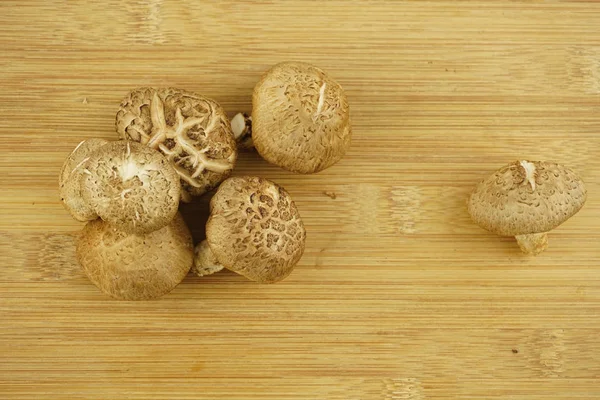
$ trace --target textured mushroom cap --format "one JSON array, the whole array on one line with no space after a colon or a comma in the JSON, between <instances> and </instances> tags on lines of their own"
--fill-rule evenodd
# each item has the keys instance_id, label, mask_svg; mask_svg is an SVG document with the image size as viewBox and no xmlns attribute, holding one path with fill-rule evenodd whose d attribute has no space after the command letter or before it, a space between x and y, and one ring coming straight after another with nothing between
<instances>
[{"instance_id":1,"label":"textured mushroom cap","mask_svg":"<svg viewBox=\"0 0 600 400\"><path fill-rule=\"evenodd\" d=\"M224 110L217 102L197 94L173 88L164 88L158 89L145 87L132 90L121 104L116 117L116 129L121 138L137 141L159 150L165 155L175 168L181 179L184 200L189 201L191 196L199 196L211 190L230 175L237 157L236 145L229 121Z\"/></svg>"},{"instance_id":2,"label":"textured mushroom cap","mask_svg":"<svg viewBox=\"0 0 600 400\"><path fill-rule=\"evenodd\" d=\"M224 268L218 261L214 255L208 244L208 243L205 239L195 247L194 256L194 263L192 268L192 272L200 277L213 274L220 271Z\"/></svg>"},{"instance_id":3,"label":"textured mushroom cap","mask_svg":"<svg viewBox=\"0 0 600 400\"><path fill-rule=\"evenodd\" d=\"M82 175L83 198L103 220L128 233L148 233L159 229L170 223L177 213L180 195L179 177L166 158L157 151L136 142L116 141L103 146L91 155Z\"/></svg>"},{"instance_id":4,"label":"textured mushroom cap","mask_svg":"<svg viewBox=\"0 0 600 400\"><path fill-rule=\"evenodd\" d=\"M289 275L302 256L304 250L306 235L304 226L295 204L285 190L271 181L257 177L232 177L223 182L210 202L211 214L206 226L206 236L210 247L220 264L229 269L246 277L251 280L262 283L272 283L283 279Z\"/></svg>"},{"instance_id":5,"label":"textured mushroom cap","mask_svg":"<svg viewBox=\"0 0 600 400\"><path fill-rule=\"evenodd\" d=\"M314 173L329 167L341 159L349 146L351 138L351 129L348 102L341 86L320 69L309 64L296 62L285 62L274 66L265 73L254 89L253 96L252 127L252 139L255 147L261 156L267 161L290 171L300 173Z\"/></svg>"},{"instance_id":6,"label":"textured mushroom cap","mask_svg":"<svg viewBox=\"0 0 600 400\"><path fill-rule=\"evenodd\" d=\"M129 300L143 300L157 298L169 292L182 281L189 271L193 262L193 244L190 232L181 216L177 215L175 219L166 227L148 234L127 234L112 227L100 219L88 223L83 230L77 244L77 258L85 273L94 284L105 293L118 299Z\"/></svg>"},{"instance_id":7,"label":"textured mushroom cap","mask_svg":"<svg viewBox=\"0 0 600 400\"><path fill-rule=\"evenodd\" d=\"M81 188L81 177L87 161L90 154L107 143L107 140L91 138L83 141L72 151L63 164L59 177L59 192L61 200L64 206L77 221L86 221L95 219L98 217L94 210L84 201Z\"/></svg>"},{"instance_id":8,"label":"textured mushroom cap","mask_svg":"<svg viewBox=\"0 0 600 400\"><path fill-rule=\"evenodd\" d=\"M547 232L555 228L579 211L585 202L587 193L582 180L571 170L557 163L536 161L516 161L503 167L477 185L468 201L468 210L473 220L483 228L502 236L511 236Z\"/></svg>"}]
</instances>

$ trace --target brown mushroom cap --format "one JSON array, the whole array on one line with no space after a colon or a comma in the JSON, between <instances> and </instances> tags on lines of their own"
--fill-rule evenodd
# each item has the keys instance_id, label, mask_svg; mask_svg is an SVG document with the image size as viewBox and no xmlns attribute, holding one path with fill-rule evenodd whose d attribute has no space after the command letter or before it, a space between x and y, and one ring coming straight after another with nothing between
<instances>
[{"instance_id":1,"label":"brown mushroom cap","mask_svg":"<svg viewBox=\"0 0 600 400\"><path fill-rule=\"evenodd\" d=\"M170 223L177 213L180 195L179 177L166 158L157 151L136 142L116 141L101 147L90 156L82 175L83 198L103 220L128 233L148 233L159 229Z\"/></svg>"},{"instance_id":2,"label":"brown mushroom cap","mask_svg":"<svg viewBox=\"0 0 600 400\"><path fill-rule=\"evenodd\" d=\"M341 159L349 146L351 138L351 129L348 103L342 87L322 70L307 63L293 62L287 62L276 65L266 72L255 87L253 92L252 135L253 144L264 159L289 171L300 173L314 173L329 167Z\"/></svg>"},{"instance_id":3,"label":"brown mushroom cap","mask_svg":"<svg viewBox=\"0 0 600 400\"><path fill-rule=\"evenodd\" d=\"M61 200L64 206L77 221L86 221L95 219L98 217L94 210L84 201L81 189L81 178L85 165L89 158L90 154L107 143L107 140L91 138L83 141L72 151L63 164L59 177L59 192Z\"/></svg>"},{"instance_id":4,"label":"brown mushroom cap","mask_svg":"<svg viewBox=\"0 0 600 400\"><path fill-rule=\"evenodd\" d=\"M516 161L503 167L477 185L468 201L468 210L473 220L484 229L503 236L513 236L547 232L557 227L580 210L586 199L586 189L580 177L571 170L557 163L537 161Z\"/></svg>"},{"instance_id":5,"label":"brown mushroom cap","mask_svg":"<svg viewBox=\"0 0 600 400\"><path fill-rule=\"evenodd\" d=\"M199 196L211 190L230 175L237 157L236 145L229 121L223 108L215 101L197 94L173 88L164 88L158 89L145 87L132 90L121 104L116 117L116 129L121 138L136 141L161 151L172 164L181 178L182 196L185 201L189 201L191 196Z\"/></svg>"},{"instance_id":6,"label":"brown mushroom cap","mask_svg":"<svg viewBox=\"0 0 600 400\"><path fill-rule=\"evenodd\" d=\"M129 300L143 300L157 298L169 292L182 281L191 268L193 260L193 244L190 232L181 216L177 215L169 225L157 231L143 235L125 233L114 228L100 219L88 223L83 230L77 244L77 258L85 273L94 284L105 293L118 299Z\"/></svg>"},{"instance_id":7,"label":"brown mushroom cap","mask_svg":"<svg viewBox=\"0 0 600 400\"><path fill-rule=\"evenodd\" d=\"M305 244L306 234L302 220L294 203L284 189L271 181L257 177L232 177L223 182L210 202L211 214L206 226L207 241L217 260L225 267L254 281L264 283L272 283L283 279L289 275L302 256Z\"/></svg>"}]
</instances>

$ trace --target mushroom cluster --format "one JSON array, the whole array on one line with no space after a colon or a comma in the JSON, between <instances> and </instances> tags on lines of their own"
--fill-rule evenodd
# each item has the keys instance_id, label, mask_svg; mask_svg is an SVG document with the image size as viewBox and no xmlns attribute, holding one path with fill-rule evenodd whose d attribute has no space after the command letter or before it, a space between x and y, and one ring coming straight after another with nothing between
<instances>
[{"instance_id":1,"label":"mushroom cluster","mask_svg":"<svg viewBox=\"0 0 600 400\"><path fill-rule=\"evenodd\" d=\"M222 107L212 99L182 89L142 87L130 91L122 101L116 114L115 126L119 140L90 139L82 141L65 160L59 178L60 197L66 209L78 221L87 222L79 236L76 248L77 258L85 274L101 291L117 299L130 300L154 299L168 293L183 280L190 270L199 276L213 274L225 268L258 283L274 283L282 280L290 274L303 255L307 234L297 207L286 190L272 181L256 176L231 176L240 149L255 148L265 160L297 173L319 172L339 161L349 147L351 132L348 102L340 85L319 68L303 63L282 63L271 68L260 80L254 90L252 116L239 114L230 121ZM206 225L206 238L194 247L191 233L179 211L180 202L186 203L218 187L210 202L210 216Z\"/></svg>"},{"instance_id":2,"label":"mushroom cluster","mask_svg":"<svg viewBox=\"0 0 600 400\"><path fill-rule=\"evenodd\" d=\"M348 150L352 133L348 101L341 86L324 71L308 63L284 62L270 68L254 87L251 114L238 113L230 121L222 107L212 99L182 89L142 87L132 90L122 101L116 115L116 130L119 140L89 139L82 141L65 160L59 175L59 191L64 207L76 220L87 223L79 237L76 250L79 263L90 280L103 292L117 299L142 300L157 298L169 292L181 282L190 270L201 277L227 269L258 283L275 283L288 277L304 253L306 232L298 210L289 193L275 182L256 176L232 176L239 150L253 148L267 161L291 172L303 174L317 173L337 163ZM468 210L475 223L496 234L515 237L522 251L528 254L538 254L547 248L547 234L579 211L585 202L587 193L582 180L571 170L559 164L539 161L516 161L502 168L476 186L468 200ZM215 189L211 201L205 239L194 247L192 235L179 211L180 202L186 203Z\"/></svg>"},{"instance_id":3,"label":"mushroom cluster","mask_svg":"<svg viewBox=\"0 0 600 400\"><path fill-rule=\"evenodd\" d=\"M89 279L104 292L118 299L138 300L155 298L168 292L181 282L192 266L194 254L191 234L178 211L181 188L178 175L167 159L158 152L139 143L125 140L109 142L98 139L90 139L80 143L65 161L59 179L61 199L65 207L76 220L88 221L79 237L76 250L78 260Z\"/></svg>"}]
</instances>

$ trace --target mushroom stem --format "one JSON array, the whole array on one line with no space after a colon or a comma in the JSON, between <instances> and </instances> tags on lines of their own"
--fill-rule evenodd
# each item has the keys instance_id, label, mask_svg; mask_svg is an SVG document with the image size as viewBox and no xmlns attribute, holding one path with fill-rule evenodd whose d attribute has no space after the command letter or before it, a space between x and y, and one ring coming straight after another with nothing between
<instances>
[{"instance_id":1,"label":"mushroom stem","mask_svg":"<svg viewBox=\"0 0 600 400\"><path fill-rule=\"evenodd\" d=\"M221 271L224 267L218 261L211 249L206 239L196 246L195 250L194 263L192 267L192 271L197 275L201 277L215 273Z\"/></svg>"},{"instance_id":2,"label":"mushroom stem","mask_svg":"<svg viewBox=\"0 0 600 400\"><path fill-rule=\"evenodd\" d=\"M254 147L252 140L252 118L248 115L244 113L238 113L232 118L231 122L231 126L234 136L239 148L250 149Z\"/></svg>"},{"instance_id":3,"label":"mushroom stem","mask_svg":"<svg viewBox=\"0 0 600 400\"><path fill-rule=\"evenodd\" d=\"M520 235L515 236L518 244L522 252L531 255L538 255L546 249L548 245L548 241L547 232L537 233L532 234Z\"/></svg>"}]
</instances>

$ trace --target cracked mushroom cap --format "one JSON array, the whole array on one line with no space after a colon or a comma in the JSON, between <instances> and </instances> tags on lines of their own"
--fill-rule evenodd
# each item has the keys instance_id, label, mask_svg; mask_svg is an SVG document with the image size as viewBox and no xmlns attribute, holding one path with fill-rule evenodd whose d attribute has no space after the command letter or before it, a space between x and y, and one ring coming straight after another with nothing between
<instances>
[{"instance_id":1,"label":"cracked mushroom cap","mask_svg":"<svg viewBox=\"0 0 600 400\"><path fill-rule=\"evenodd\" d=\"M158 89L145 87L132 90L121 104L116 116L116 128L120 138L136 141L158 150L165 155L177 172L181 180L183 201L190 201L192 196L199 196L211 190L230 175L237 157L236 145L229 121L224 110L217 102L197 94L173 88L164 88Z\"/></svg>"},{"instance_id":2,"label":"cracked mushroom cap","mask_svg":"<svg viewBox=\"0 0 600 400\"><path fill-rule=\"evenodd\" d=\"M257 177L232 177L223 182L210 202L211 214L206 226L206 236L210 248L221 265L256 282L269 283L280 281L289 275L302 256L305 245L306 233L302 220L294 203L287 192L283 188L268 180Z\"/></svg>"},{"instance_id":3,"label":"cracked mushroom cap","mask_svg":"<svg viewBox=\"0 0 600 400\"><path fill-rule=\"evenodd\" d=\"M167 159L158 152L137 142L117 141L104 145L91 155L82 174L81 184L85 189L83 193L84 201L91 206L98 216L118 229L130 233L148 233L159 229L170 223L177 213L180 196L179 178Z\"/></svg>"},{"instance_id":4,"label":"cracked mushroom cap","mask_svg":"<svg viewBox=\"0 0 600 400\"><path fill-rule=\"evenodd\" d=\"M62 167L59 177L59 192L61 200L64 206L75 219L82 222L95 219L98 217L94 210L83 200L82 194L81 179L85 165L88 160L91 153L108 143L106 140L92 138L80 142L67 158Z\"/></svg>"},{"instance_id":5,"label":"cracked mushroom cap","mask_svg":"<svg viewBox=\"0 0 600 400\"><path fill-rule=\"evenodd\" d=\"M487 230L502 236L514 236L547 232L557 227L579 211L585 203L587 193L583 182L575 172L557 163L537 161L516 161L503 167L477 185L468 201L468 209L473 221Z\"/></svg>"},{"instance_id":6,"label":"cracked mushroom cap","mask_svg":"<svg viewBox=\"0 0 600 400\"><path fill-rule=\"evenodd\" d=\"M285 62L274 66L265 73L254 89L253 96L252 127L252 141L259 154L267 161L290 171L300 173L314 173L330 167L342 158L350 144L351 136L351 129L348 103L342 87L321 69L306 63L294 62Z\"/></svg>"},{"instance_id":7,"label":"cracked mushroom cap","mask_svg":"<svg viewBox=\"0 0 600 400\"><path fill-rule=\"evenodd\" d=\"M79 238L76 251L79 263L90 280L103 292L115 298L125 300L146 300L159 297L169 292L181 282L190 270L193 262L193 244L191 234L180 214L169 224L160 230L145 234L128 234L113 227L99 219L87 223Z\"/></svg>"}]
</instances>

